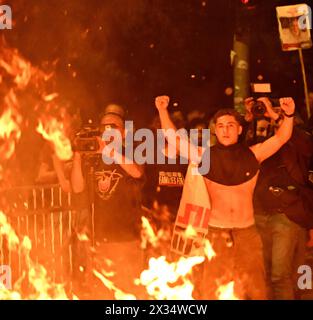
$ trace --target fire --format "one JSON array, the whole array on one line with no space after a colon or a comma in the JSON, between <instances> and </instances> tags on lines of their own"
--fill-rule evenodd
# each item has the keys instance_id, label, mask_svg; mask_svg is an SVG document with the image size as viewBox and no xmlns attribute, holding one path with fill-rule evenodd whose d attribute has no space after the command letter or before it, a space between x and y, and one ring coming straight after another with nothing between
<instances>
[{"instance_id":1,"label":"fire","mask_svg":"<svg viewBox=\"0 0 313 320\"><path fill-rule=\"evenodd\" d=\"M14 78L14 82L17 86L18 89L24 89L29 83L31 79L32 75L35 71L35 68L32 67L30 63L21 57L17 49L2 49L2 59L0 59L0 66L9 74Z\"/></svg>"},{"instance_id":2,"label":"fire","mask_svg":"<svg viewBox=\"0 0 313 320\"><path fill-rule=\"evenodd\" d=\"M3 139L9 139L12 134L16 134L18 139L19 138L21 134L19 126L13 114L13 112L11 108L7 108L3 113L0 119L0 138Z\"/></svg>"},{"instance_id":3,"label":"fire","mask_svg":"<svg viewBox=\"0 0 313 320\"><path fill-rule=\"evenodd\" d=\"M146 249L148 243L152 245L153 248L155 248L162 244L161 243L161 242L169 239L169 235L167 231L161 228L156 233L153 229L149 221L146 217L142 216L141 219L142 223L141 238L142 239L141 243L141 247L142 249Z\"/></svg>"},{"instance_id":4,"label":"fire","mask_svg":"<svg viewBox=\"0 0 313 320\"><path fill-rule=\"evenodd\" d=\"M0 236L5 236L8 241L8 247L10 251L20 252L25 260L28 269L24 271L22 277L16 281L12 290L1 288L0 293L0 300L12 300L29 299L33 300L35 299L39 300L62 299L68 299L62 284L57 284L52 282L47 275L47 271L42 265L34 263L30 257L30 254L32 247L30 240L26 235L21 242L8 221L4 213L0 210ZM27 279L33 290L27 297L22 297L21 290L21 283L26 279Z\"/></svg>"},{"instance_id":5,"label":"fire","mask_svg":"<svg viewBox=\"0 0 313 320\"><path fill-rule=\"evenodd\" d=\"M192 294L194 287L192 283L188 277L191 273L192 267L203 262L205 257L194 257L186 258L182 257L176 262L168 263L164 256L157 258L151 258L149 261L149 269L142 272L139 279L140 283L145 286L149 295L155 299L160 300L173 300L177 299L188 300L193 300Z\"/></svg>"},{"instance_id":6,"label":"fire","mask_svg":"<svg viewBox=\"0 0 313 320\"><path fill-rule=\"evenodd\" d=\"M136 298L134 295L126 293L116 287L113 282L108 279L104 276L105 272L103 270L102 273L101 273L96 270L93 270L93 274L98 278L100 279L104 286L108 288L110 290L114 291L114 295L117 300L136 300Z\"/></svg>"},{"instance_id":7,"label":"fire","mask_svg":"<svg viewBox=\"0 0 313 320\"><path fill-rule=\"evenodd\" d=\"M184 232L183 236L187 238L193 237L197 237L197 232L189 223L185 231Z\"/></svg>"},{"instance_id":8,"label":"fire","mask_svg":"<svg viewBox=\"0 0 313 320\"><path fill-rule=\"evenodd\" d=\"M234 281L232 281L228 283L229 284L219 286L219 287L216 292L216 294L218 298L218 300L239 300L234 293Z\"/></svg>"},{"instance_id":9,"label":"fire","mask_svg":"<svg viewBox=\"0 0 313 320\"><path fill-rule=\"evenodd\" d=\"M7 160L11 158L14 153L15 149L16 142L20 139L21 135L21 131L20 126L22 119L16 108L17 103L15 94L12 89L4 99L5 106L4 111L0 118L0 139L5 141L0 147L1 159Z\"/></svg>"},{"instance_id":10,"label":"fire","mask_svg":"<svg viewBox=\"0 0 313 320\"><path fill-rule=\"evenodd\" d=\"M1 210L0 213L0 236L6 236L8 241L8 246L9 250L17 250L19 243L19 239L15 232L9 223L8 224L7 218L3 212Z\"/></svg>"},{"instance_id":11,"label":"fire","mask_svg":"<svg viewBox=\"0 0 313 320\"><path fill-rule=\"evenodd\" d=\"M45 122L40 120L36 130L43 136L43 138L51 142L54 146L57 157L62 160L69 160L72 156L72 152L70 140L66 137L63 123L58 121L55 117L48 117Z\"/></svg>"},{"instance_id":12,"label":"fire","mask_svg":"<svg viewBox=\"0 0 313 320\"><path fill-rule=\"evenodd\" d=\"M205 238L204 247L205 254L209 261L211 261L216 255L216 254L209 240Z\"/></svg>"}]
</instances>

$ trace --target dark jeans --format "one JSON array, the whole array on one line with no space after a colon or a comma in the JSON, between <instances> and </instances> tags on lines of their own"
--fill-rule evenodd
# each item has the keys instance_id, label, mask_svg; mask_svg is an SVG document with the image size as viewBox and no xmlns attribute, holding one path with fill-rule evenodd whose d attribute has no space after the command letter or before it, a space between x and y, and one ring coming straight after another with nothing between
<instances>
[{"instance_id":1,"label":"dark jeans","mask_svg":"<svg viewBox=\"0 0 313 320\"><path fill-rule=\"evenodd\" d=\"M304 264L305 258L305 251L306 233L304 229L287 218L286 214L263 215L259 215L255 215L256 224L260 233L263 242L265 263L267 278L268 289L270 297L274 299L282 300L295 299L296 272L299 265Z\"/></svg>"},{"instance_id":2,"label":"dark jeans","mask_svg":"<svg viewBox=\"0 0 313 320\"><path fill-rule=\"evenodd\" d=\"M203 299L217 299L218 295L217 291L220 286L228 284L234 280L234 293L237 298L242 299L249 299L262 300L267 298L266 291L265 274L262 245L262 242L255 226L242 229L226 229L211 227L208 228L207 238L210 242L216 255L210 262L207 258L203 266L203 273L201 294Z\"/></svg>"}]
</instances>

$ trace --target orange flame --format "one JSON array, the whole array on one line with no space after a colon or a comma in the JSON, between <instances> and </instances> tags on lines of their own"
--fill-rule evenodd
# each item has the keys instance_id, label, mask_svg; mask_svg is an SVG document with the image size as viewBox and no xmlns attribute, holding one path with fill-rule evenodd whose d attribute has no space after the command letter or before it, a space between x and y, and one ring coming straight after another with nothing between
<instances>
[{"instance_id":1,"label":"orange flame","mask_svg":"<svg viewBox=\"0 0 313 320\"><path fill-rule=\"evenodd\" d=\"M229 284L219 286L219 287L216 292L216 294L219 300L239 300L234 293L234 281L232 281L228 283Z\"/></svg>"},{"instance_id":2,"label":"orange flame","mask_svg":"<svg viewBox=\"0 0 313 320\"><path fill-rule=\"evenodd\" d=\"M194 287L192 283L188 277L191 273L192 267L203 262L205 257L194 257L186 258L182 257L176 262L171 263L167 262L164 256L157 258L151 258L149 261L149 269L142 272L139 279L140 283L145 286L147 291L150 296L158 300L172 300L179 299L188 300L193 299L192 294ZM177 286L173 285L177 283Z\"/></svg>"},{"instance_id":3,"label":"orange flame","mask_svg":"<svg viewBox=\"0 0 313 320\"><path fill-rule=\"evenodd\" d=\"M0 61L0 67L6 70L7 73L14 77L14 82L17 86L18 89L23 89L27 86L31 79L32 75L35 71L35 70L28 61L21 57L17 49L11 50L13 49L3 49L3 57Z\"/></svg>"},{"instance_id":4,"label":"orange flame","mask_svg":"<svg viewBox=\"0 0 313 320\"><path fill-rule=\"evenodd\" d=\"M8 248L13 251L22 253L29 268L26 272L29 282L33 287L35 292L29 295L26 299L36 300L64 299L68 299L63 285L54 283L48 278L46 269L42 265L33 263L30 257L30 252L32 248L31 242L28 237L24 237L21 243L12 227L8 222L4 213L0 210L0 236L5 236L8 241ZM13 287L13 290L1 288L0 293L0 300L4 299L7 300L19 300L23 298L20 293L21 289L21 282L25 276L25 272L21 279L17 280Z\"/></svg>"},{"instance_id":5,"label":"orange flame","mask_svg":"<svg viewBox=\"0 0 313 320\"><path fill-rule=\"evenodd\" d=\"M1 158L6 160L11 158L15 150L16 142L20 139L21 135L21 131L20 126L22 119L20 115L16 109L17 104L16 97L12 89L4 99L5 105L6 106L3 113L0 118L0 139L4 140L4 142L0 148Z\"/></svg>"},{"instance_id":6,"label":"orange flame","mask_svg":"<svg viewBox=\"0 0 313 320\"><path fill-rule=\"evenodd\" d=\"M62 160L69 160L72 156L72 152L70 140L66 136L64 132L64 126L62 122L58 122L56 118L50 117L44 124L40 119L36 130L43 136L43 138L53 143L57 157Z\"/></svg>"},{"instance_id":7,"label":"orange flame","mask_svg":"<svg viewBox=\"0 0 313 320\"><path fill-rule=\"evenodd\" d=\"M114 295L117 300L136 300L136 298L134 295L126 293L116 287L113 282L107 279L104 275L105 272L103 270L102 273L101 273L96 270L93 270L94 275L98 278L100 279L104 286L108 288L110 290L114 291Z\"/></svg>"},{"instance_id":8,"label":"orange flame","mask_svg":"<svg viewBox=\"0 0 313 320\"><path fill-rule=\"evenodd\" d=\"M154 232L153 228L150 223L146 217L142 216L141 219L142 223L141 238L142 239L141 244L141 248L143 249L147 248L147 244L150 243L154 249L155 248L160 244L160 241L165 240L168 238L168 234L165 230L161 229L157 231L157 233Z\"/></svg>"},{"instance_id":9,"label":"orange flame","mask_svg":"<svg viewBox=\"0 0 313 320\"><path fill-rule=\"evenodd\" d=\"M210 262L216 255L216 254L209 240L207 239L205 239L204 246L205 254L207 257Z\"/></svg>"}]
</instances>

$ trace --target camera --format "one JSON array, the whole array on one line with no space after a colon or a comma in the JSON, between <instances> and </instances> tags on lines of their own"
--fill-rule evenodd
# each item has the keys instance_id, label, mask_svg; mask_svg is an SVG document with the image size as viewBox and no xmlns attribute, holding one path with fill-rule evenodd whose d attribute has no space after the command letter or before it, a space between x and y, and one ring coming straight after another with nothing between
<instances>
[{"instance_id":1,"label":"camera","mask_svg":"<svg viewBox=\"0 0 313 320\"><path fill-rule=\"evenodd\" d=\"M267 110L265 104L261 101L260 101L255 98L254 98L251 110L252 114L255 119L259 119L263 117ZM273 108L277 109L277 106L279 106L279 99L267 98L269 99L271 103Z\"/></svg>"},{"instance_id":2,"label":"camera","mask_svg":"<svg viewBox=\"0 0 313 320\"><path fill-rule=\"evenodd\" d=\"M81 130L77 133L76 134L73 145L73 150L76 151L87 153L93 153L97 151L100 147L97 138L101 136L101 133L98 127L94 126L83 126Z\"/></svg>"},{"instance_id":3,"label":"camera","mask_svg":"<svg viewBox=\"0 0 313 320\"><path fill-rule=\"evenodd\" d=\"M263 118L267 110L265 105L262 101L256 100L260 97L267 97L270 101L274 109L277 109L278 106L280 106L279 99L274 98L270 98L269 95L272 95L271 84L269 83L251 83L251 88L254 95L254 100L253 98L251 112L253 115L254 119L258 119ZM280 110L275 110L276 112Z\"/></svg>"},{"instance_id":4,"label":"camera","mask_svg":"<svg viewBox=\"0 0 313 320\"><path fill-rule=\"evenodd\" d=\"M103 132L108 131L114 130L118 128L115 124L111 123L107 123L109 124L100 124L100 126L88 125L82 127L80 131L76 134L73 145L72 147L73 151L78 151L84 153L94 153L98 151L100 147L99 143L98 138L102 136Z\"/></svg>"},{"instance_id":5,"label":"camera","mask_svg":"<svg viewBox=\"0 0 313 320\"><path fill-rule=\"evenodd\" d=\"M266 111L266 107L265 104L261 101L259 101L254 99L253 101L253 105L252 106L251 111L253 115L253 117L257 119L263 117Z\"/></svg>"}]
</instances>

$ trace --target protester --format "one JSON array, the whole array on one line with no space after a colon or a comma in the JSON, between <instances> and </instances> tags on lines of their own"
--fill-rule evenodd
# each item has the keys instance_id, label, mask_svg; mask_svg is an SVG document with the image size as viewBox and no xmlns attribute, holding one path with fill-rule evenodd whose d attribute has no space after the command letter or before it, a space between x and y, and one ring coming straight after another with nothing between
<instances>
[{"instance_id":1,"label":"protester","mask_svg":"<svg viewBox=\"0 0 313 320\"><path fill-rule=\"evenodd\" d=\"M207 237L210 241L217 256L211 261L206 260L204 269L203 284L203 299L216 299L217 284L224 284L230 281L235 281L235 292L240 298L261 299L266 299L266 292L262 245L254 223L252 197L259 170L259 164L279 150L282 145L287 142L292 133L295 105L292 98L282 98L280 101L282 110L286 113L282 124L273 137L265 142L248 148L237 142L242 130L239 114L232 109L220 110L214 116L215 129L217 144L210 149L211 156L210 171L204 176L209 196L211 200L211 210L208 225L208 232ZM165 96L156 97L156 106L159 112L163 129L176 129L170 118L167 109L169 102L169 97ZM267 100L263 98L263 102L267 109L270 107ZM204 161L207 154L203 154L202 160ZM194 155L198 156L196 150Z\"/></svg>"}]
</instances>

